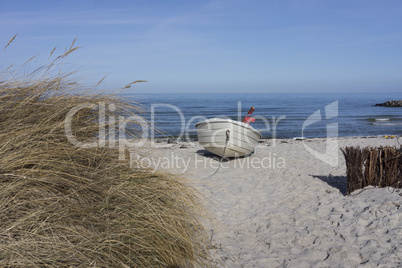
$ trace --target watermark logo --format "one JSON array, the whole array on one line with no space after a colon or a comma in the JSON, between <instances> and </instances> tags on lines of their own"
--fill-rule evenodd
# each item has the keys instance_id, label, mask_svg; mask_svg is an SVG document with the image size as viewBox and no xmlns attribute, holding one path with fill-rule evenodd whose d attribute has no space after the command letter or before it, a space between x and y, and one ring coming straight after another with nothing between
<instances>
[{"instance_id":1,"label":"watermark logo","mask_svg":"<svg viewBox=\"0 0 402 268\"><path fill-rule=\"evenodd\" d=\"M232 162L222 162L214 158L205 157L197 154L189 157L183 157L182 155L172 152L169 155L152 157L148 156L141 156L135 153L130 154L130 168L144 168L155 172L158 170L178 170L184 174L192 168L196 169L200 168L205 169L215 170L218 168L227 169L231 168L236 169L269 169L273 170L286 168L286 162L284 158L279 156L275 153L269 152L267 155L259 157L254 156L250 157L239 158Z\"/></svg>"},{"instance_id":2,"label":"watermark logo","mask_svg":"<svg viewBox=\"0 0 402 268\"><path fill-rule=\"evenodd\" d=\"M158 113L162 113L168 109L173 110L177 115L177 120L175 124L180 127L180 135L176 139L193 143L189 133L194 133L198 130L194 127L196 123L207 119L206 117L199 115L187 119L179 108L173 105L162 103L152 104L150 108L150 120L147 120L141 116L137 115L115 115L116 107L113 103L109 104L101 102L98 104L85 103L72 108L67 115L64 123L66 138L74 145L81 148L86 148L107 147L119 150L119 160L125 160L127 150L131 153L130 149L144 146L146 144L151 147L155 145L156 131L155 121ZM325 152L323 153L311 148L303 139L303 146L308 152L318 159L332 166L338 166L338 123L326 123L327 136ZM78 116L80 111L86 109L92 109L97 115L96 121L99 126L97 135L89 142L84 142L75 137L72 126L73 119ZM318 110L308 117L303 124L302 129L302 135L313 124L329 119L338 117L338 101L325 106L325 117L321 115L321 110ZM278 123L282 120L286 120L286 116L272 117L271 121L265 117L257 115L253 117L261 123L259 124L265 126L257 131L262 133L268 132L272 135L271 144L274 148L276 144L276 134ZM132 136L127 137L126 134L130 132L128 129L130 125L137 125L135 140ZM247 131L237 132L231 129L230 133L246 136L244 140L248 143L248 138ZM226 129L222 130L217 129L212 135L224 137ZM228 144L233 144L241 138L231 135ZM238 121L241 121L241 102L238 102ZM266 166L267 160L266 158L260 166ZM151 166L158 166L159 164L154 162ZM146 166L144 162L140 165ZM174 159L177 164L178 159ZM143 161L152 161L149 159Z\"/></svg>"},{"instance_id":3,"label":"watermark logo","mask_svg":"<svg viewBox=\"0 0 402 268\"><path fill-rule=\"evenodd\" d=\"M86 103L81 104L71 109L67 115L64 124L65 133L68 140L74 145L80 148L94 148L98 147L102 148L106 147L106 140L109 148L118 148L119 152L119 160L125 160L125 153L126 149L143 146L146 142L148 138L148 126L147 122L143 117L136 115L131 115L127 117L121 116L106 116L106 104L101 101L98 105L94 104ZM79 112L85 109L98 110L98 123L99 127L97 139L90 142L84 142L77 140L73 132L72 127L73 117ZM129 123L133 123L142 128L140 139L127 139L126 134L126 128ZM107 107L110 112L114 112L116 108L114 104L111 104ZM106 139L106 125L108 128L108 139Z\"/></svg>"},{"instance_id":4,"label":"watermark logo","mask_svg":"<svg viewBox=\"0 0 402 268\"><path fill-rule=\"evenodd\" d=\"M338 165L338 156L339 152L338 148L338 123L330 123L326 125L327 135L326 144L326 148L325 153L321 153L310 147L306 143L304 139L303 142L304 147L307 151L318 159L334 167ZM309 126L315 123L322 121L321 112L322 111L318 110L316 112L309 116L303 124L302 129L302 135L304 138L304 130ZM333 118L338 117L338 101L337 101L325 106L325 119L327 120Z\"/></svg>"}]
</instances>

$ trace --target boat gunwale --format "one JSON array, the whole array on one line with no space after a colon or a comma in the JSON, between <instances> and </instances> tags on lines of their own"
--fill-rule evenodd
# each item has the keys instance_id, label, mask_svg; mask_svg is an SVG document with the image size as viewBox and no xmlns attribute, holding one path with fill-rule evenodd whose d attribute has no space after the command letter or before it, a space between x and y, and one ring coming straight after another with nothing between
<instances>
[{"instance_id":1,"label":"boat gunwale","mask_svg":"<svg viewBox=\"0 0 402 268\"><path fill-rule=\"evenodd\" d=\"M195 125L196 129L198 125L206 123L205 124L211 123L209 124L218 123L232 123L237 125L251 130L259 135L259 139L263 138L262 137L261 133L254 128L250 125L242 122L230 119L222 118L212 118L196 123Z\"/></svg>"}]
</instances>

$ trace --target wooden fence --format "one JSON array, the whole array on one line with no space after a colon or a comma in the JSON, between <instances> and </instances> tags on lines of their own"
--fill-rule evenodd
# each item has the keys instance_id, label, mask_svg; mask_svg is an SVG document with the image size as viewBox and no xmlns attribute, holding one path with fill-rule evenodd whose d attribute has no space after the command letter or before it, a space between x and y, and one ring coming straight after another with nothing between
<instances>
[{"instance_id":1,"label":"wooden fence","mask_svg":"<svg viewBox=\"0 0 402 268\"><path fill-rule=\"evenodd\" d=\"M370 185L377 187L386 187L388 186L396 188L402 188L402 148L391 147L387 146L388 147L368 147L364 148L356 147L349 147L341 148L345 158L346 162L347 185L346 194L349 194L358 189L360 189Z\"/></svg>"}]
</instances>

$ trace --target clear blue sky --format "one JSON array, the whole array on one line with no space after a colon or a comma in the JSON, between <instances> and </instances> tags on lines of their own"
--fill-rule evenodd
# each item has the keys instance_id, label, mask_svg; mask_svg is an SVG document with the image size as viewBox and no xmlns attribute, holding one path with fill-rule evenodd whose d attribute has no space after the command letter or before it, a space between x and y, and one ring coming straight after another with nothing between
<instances>
[{"instance_id":1,"label":"clear blue sky","mask_svg":"<svg viewBox=\"0 0 402 268\"><path fill-rule=\"evenodd\" d=\"M108 75L103 87L117 89L139 78L150 82L134 85L130 90L134 92L297 92L402 92L402 0L370 0L249 0L220 0L212 1L184 0L84 1L0 0L0 52L12 36L19 35L0 57L0 67L12 63L19 65L38 53L37 64L46 62L50 52L57 46L55 54L61 54L77 36L76 45L82 47L65 60L74 68L82 68L86 75L93 75L98 78Z\"/></svg>"}]
</instances>

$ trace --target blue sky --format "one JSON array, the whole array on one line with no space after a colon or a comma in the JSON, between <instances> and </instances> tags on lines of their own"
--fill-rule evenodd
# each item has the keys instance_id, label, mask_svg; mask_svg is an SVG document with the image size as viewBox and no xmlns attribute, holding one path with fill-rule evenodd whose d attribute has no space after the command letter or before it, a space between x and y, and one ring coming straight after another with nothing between
<instances>
[{"instance_id":1,"label":"blue sky","mask_svg":"<svg viewBox=\"0 0 402 268\"><path fill-rule=\"evenodd\" d=\"M396 93L402 90L402 1L342 0L251 0L181 1L177 0L85 1L0 0L0 52L14 34L18 34L17 38L0 56L0 66L21 65L32 56L39 55L29 68L46 62L54 46L58 55L77 37L76 45L82 47L65 60L67 70L72 67L81 69L84 77L95 80L107 75L102 87L112 90L123 87L134 80L142 79L150 82L133 85L130 91L134 93L203 92L213 93L238 92L289 92L345 92Z\"/></svg>"}]
</instances>

